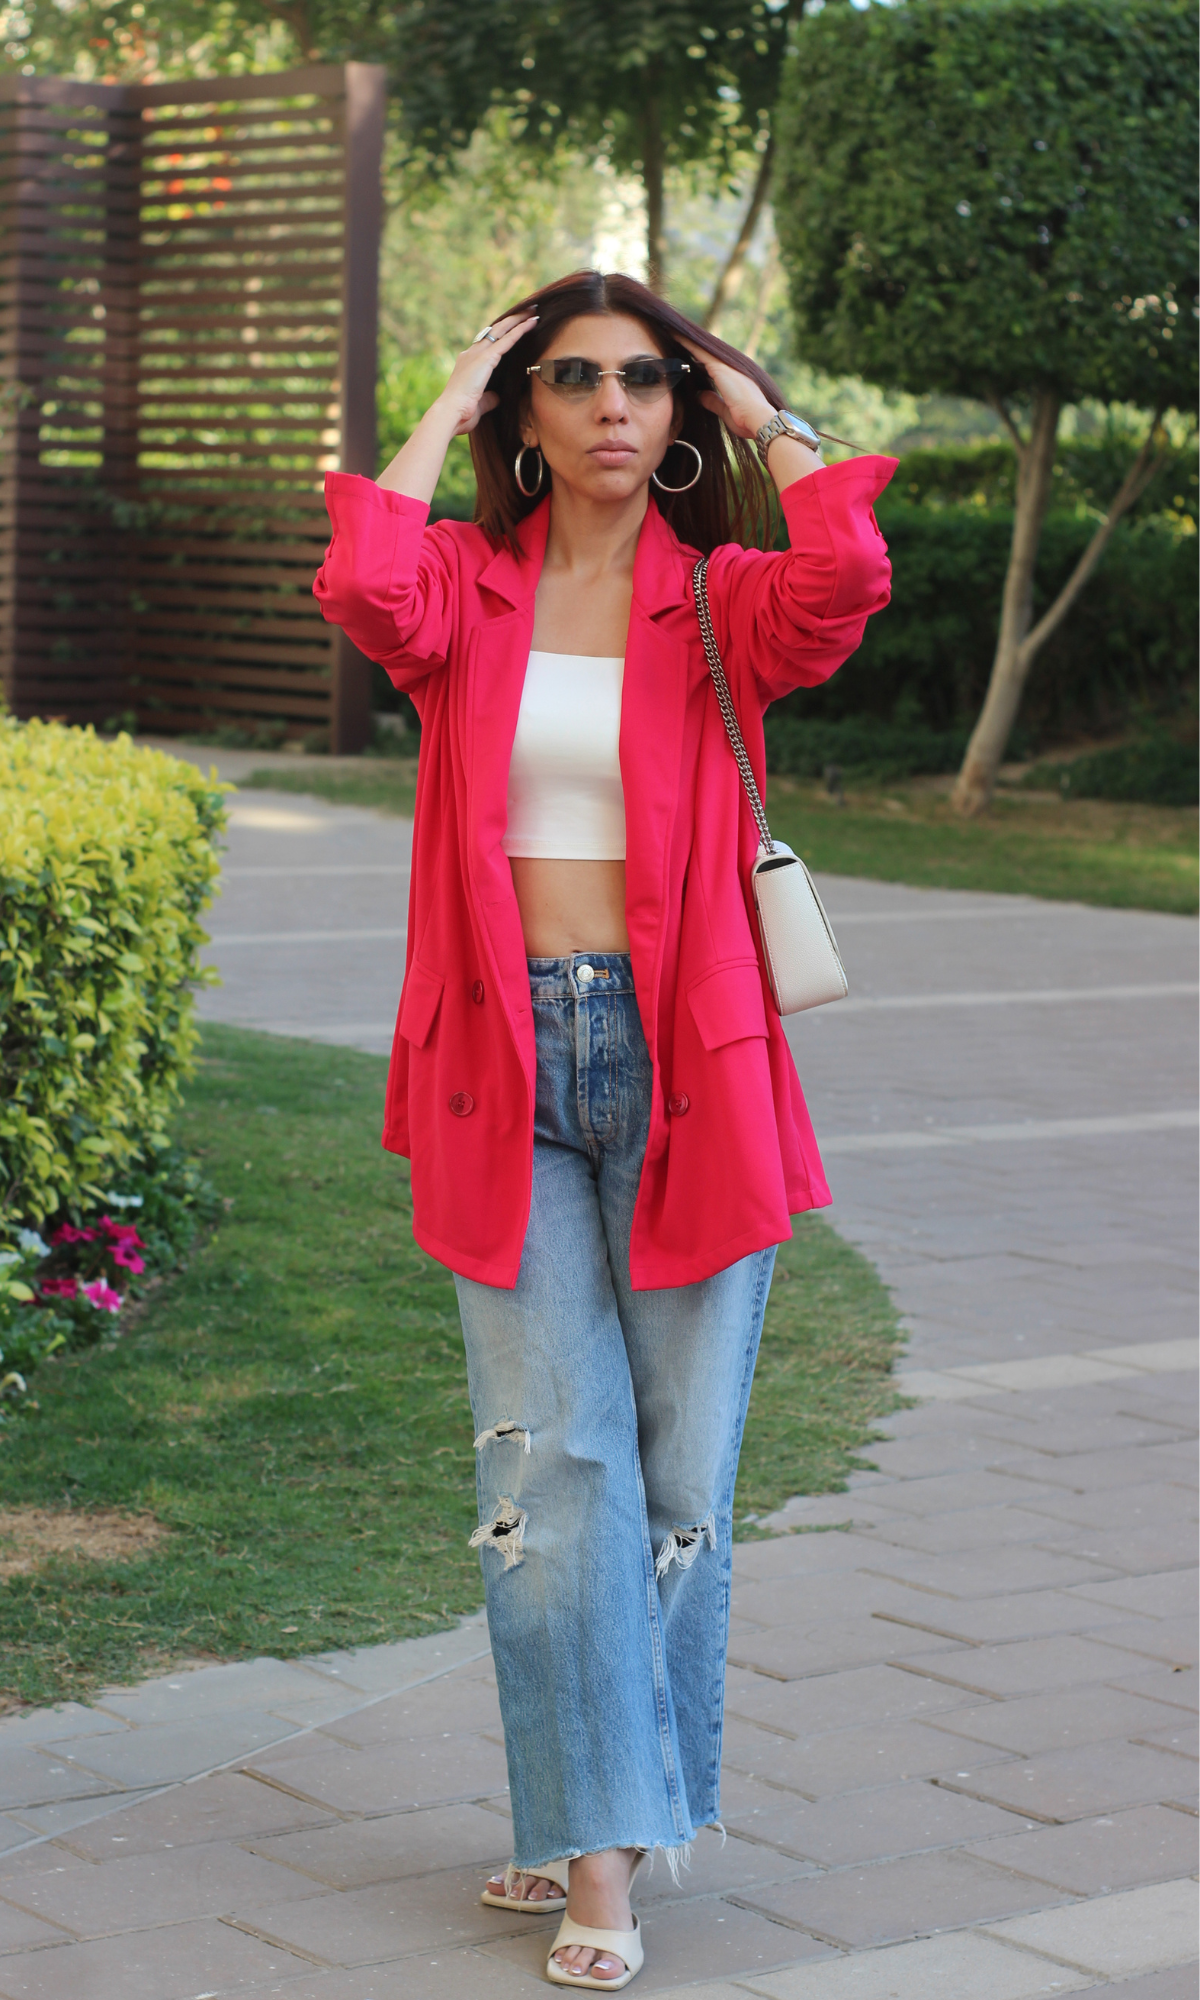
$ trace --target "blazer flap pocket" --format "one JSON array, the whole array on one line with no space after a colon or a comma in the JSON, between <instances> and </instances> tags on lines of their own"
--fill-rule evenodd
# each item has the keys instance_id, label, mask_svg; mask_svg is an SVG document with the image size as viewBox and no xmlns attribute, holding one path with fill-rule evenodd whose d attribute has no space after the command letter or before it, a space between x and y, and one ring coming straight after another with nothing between
<instances>
[{"instance_id":1,"label":"blazer flap pocket","mask_svg":"<svg viewBox=\"0 0 1200 2000\"><path fill-rule=\"evenodd\" d=\"M399 1032L415 1047L423 1047L433 1027L444 987L444 976L430 971L414 957L404 978L398 1021Z\"/></svg>"},{"instance_id":2,"label":"blazer flap pocket","mask_svg":"<svg viewBox=\"0 0 1200 2000\"><path fill-rule=\"evenodd\" d=\"M735 1040L768 1034L761 975L756 959L723 963L688 987L687 996L693 1016L705 1047L710 1051Z\"/></svg>"}]
</instances>

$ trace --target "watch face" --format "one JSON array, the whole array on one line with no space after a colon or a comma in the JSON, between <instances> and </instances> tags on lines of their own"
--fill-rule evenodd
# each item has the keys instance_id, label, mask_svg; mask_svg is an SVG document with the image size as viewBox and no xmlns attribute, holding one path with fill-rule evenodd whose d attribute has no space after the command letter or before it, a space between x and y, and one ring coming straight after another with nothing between
<instances>
[{"instance_id":1,"label":"watch face","mask_svg":"<svg viewBox=\"0 0 1200 2000\"><path fill-rule=\"evenodd\" d=\"M820 439L818 433L810 423L789 410L782 410L780 414L805 443L816 449L820 449Z\"/></svg>"}]
</instances>

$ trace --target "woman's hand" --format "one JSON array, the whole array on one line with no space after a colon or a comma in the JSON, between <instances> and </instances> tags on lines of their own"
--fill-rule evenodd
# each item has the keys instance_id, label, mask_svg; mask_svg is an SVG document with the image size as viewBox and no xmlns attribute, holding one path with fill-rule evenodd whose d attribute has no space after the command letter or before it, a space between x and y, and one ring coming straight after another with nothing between
<instances>
[{"instance_id":1,"label":"woman's hand","mask_svg":"<svg viewBox=\"0 0 1200 2000\"><path fill-rule=\"evenodd\" d=\"M733 435L743 439L753 439L762 427L775 413L774 407L754 381L740 371L685 343L696 361L703 367L713 384L713 389L700 391L699 400L704 406L718 416Z\"/></svg>"},{"instance_id":2,"label":"woman's hand","mask_svg":"<svg viewBox=\"0 0 1200 2000\"><path fill-rule=\"evenodd\" d=\"M482 415L498 405L499 398L487 385L500 357L537 324L536 316L520 318L508 316L491 325L489 337L479 338L459 355L448 382L436 401L454 418L453 435L458 436L473 431Z\"/></svg>"}]
</instances>

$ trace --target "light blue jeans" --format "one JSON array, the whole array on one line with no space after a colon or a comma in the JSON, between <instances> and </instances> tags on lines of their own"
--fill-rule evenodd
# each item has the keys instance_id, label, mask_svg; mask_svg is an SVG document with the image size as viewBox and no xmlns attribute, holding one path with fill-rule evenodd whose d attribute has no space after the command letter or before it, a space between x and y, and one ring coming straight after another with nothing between
<instances>
[{"instance_id":1,"label":"light blue jeans","mask_svg":"<svg viewBox=\"0 0 1200 2000\"><path fill-rule=\"evenodd\" d=\"M664 1847L674 1872L697 1828L717 1820L735 1473L775 1251L765 1249L690 1287L633 1292L629 1279L629 1239L647 1133L652 1075L626 954L529 960L538 1060L531 1214L517 1286L511 1292L456 1276L475 1426L481 1562L507 1748L517 1867L529 1871L548 1861L619 1846Z\"/></svg>"}]
</instances>

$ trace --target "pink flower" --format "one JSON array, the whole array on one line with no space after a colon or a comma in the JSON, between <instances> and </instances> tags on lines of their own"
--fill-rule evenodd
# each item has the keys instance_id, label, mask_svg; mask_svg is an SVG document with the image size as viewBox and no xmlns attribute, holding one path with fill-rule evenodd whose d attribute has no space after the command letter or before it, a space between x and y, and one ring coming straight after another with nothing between
<instances>
[{"instance_id":1,"label":"pink flower","mask_svg":"<svg viewBox=\"0 0 1200 2000\"><path fill-rule=\"evenodd\" d=\"M130 1245L136 1248L145 1248L144 1244L135 1226L117 1223L107 1215L100 1217L99 1227L103 1228L111 1242L123 1245Z\"/></svg>"},{"instance_id":2,"label":"pink flower","mask_svg":"<svg viewBox=\"0 0 1200 2000\"><path fill-rule=\"evenodd\" d=\"M40 1295L45 1298L73 1298L77 1297L78 1282L75 1277L57 1279L45 1279L40 1283Z\"/></svg>"},{"instance_id":3,"label":"pink flower","mask_svg":"<svg viewBox=\"0 0 1200 2000\"><path fill-rule=\"evenodd\" d=\"M126 1269L135 1275L143 1272L145 1268L144 1261L137 1253L133 1243L126 1241L120 1241L111 1249L113 1263Z\"/></svg>"},{"instance_id":4,"label":"pink flower","mask_svg":"<svg viewBox=\"0 0 1200 2000\"><path fill-rule=\"evenodd\" d=\"M51 1242L55 1245L92 1242L96 1240L96 1231L91 1229L79 1229L69 1224L64 1224L52 1235Z\"/></svg>"},{"instance_id":5,"label":"pink flower","mask_svg":"<svg viewBox=\"0 0 1200 2000\"><path fill-rule=\"evenodd\" d=\"M116 1313L121 1307L121 1295L105 1283L104 1279L99 1279L81 1288L84 1295L94 1307Z\"/></svg>"}]
</instances>

